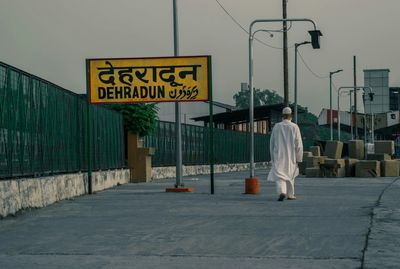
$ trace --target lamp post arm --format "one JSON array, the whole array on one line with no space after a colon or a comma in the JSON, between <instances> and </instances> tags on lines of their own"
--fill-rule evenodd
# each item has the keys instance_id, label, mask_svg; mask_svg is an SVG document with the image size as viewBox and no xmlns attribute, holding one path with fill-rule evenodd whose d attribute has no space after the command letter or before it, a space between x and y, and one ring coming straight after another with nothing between
<instances>
[{"instance_id":1,"label":"lamp post arm","mask_svg":"<svg viewBox=\"0 0 400 269\"><path fill-rule=\"evenodd\" d=\"M249 38L254 39L255 34L259 32L266 32L270 34L272 34L272 31L270 30L263 29L259 29L255 31L254 31L251 36L251 37Z\"/></svg>"},{"instance_id":2,"label":"lamp post arm","mask_svg":"<svg viewBox=\"0 0 400 269\"><path fill-rule=\"evenodd\" d=\"M252 34L252 30L253 26L257 23L268 22L301 22L299 21L305 22L309 22L313 24L314 30L317 30L315 22L313 20L305 18L291 18L287 19L259 19L252 21L249 27L249 31L250 35Z\"/></svg>"},{"instance_id":3,"label":"lamp post arm","mask_svg":"<svg viewBox=\"0 0 400 269\"><path fill-rule=\"evenodd\" d=\"M298 99L297 74L297 61L298 47L304 45L312 43L308 41L305 41L300 43L295 43L295 58L294 83L294 121L297 125L298 123Z\"/></svg>"}]
</instances>

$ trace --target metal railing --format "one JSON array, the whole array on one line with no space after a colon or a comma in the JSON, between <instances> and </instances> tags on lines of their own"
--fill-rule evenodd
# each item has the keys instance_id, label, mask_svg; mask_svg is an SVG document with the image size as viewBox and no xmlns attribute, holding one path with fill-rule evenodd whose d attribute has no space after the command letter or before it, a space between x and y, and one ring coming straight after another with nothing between
<instances>
[{"instance_id":1,"label":"metal railing","mask_svg":"<svg viewBox=\"0 0 400 269\"><path fill-rule=\"evenodd\" d=\"M54 84L4 63L0 62L0 179L25 176L36 176L83 171L87 170L86 126L87 100L79 95L66 90ZM121 115L103 107L91 106L93 135L93 170L119 168L125 166L123 127L123 120Z\"/></svg>"},{"instance_id":2,"label":"metal railing","mask_svg":"<svg viewBox=\"0 0 400 269\"><path fill-rule=\"evenodd\" d=\"M248 163L248 159L250 146L248 137L249 133L233 131L221 129L214 129L214 152L215 164L242 163ZM209 164L209 129L206 127L182 124L182 156L184 165L204 165ZM153 166L174 166L176 157L175 150L175 128L174 123L159 121L156 130L153 134L149 135L144 138L144 147L155 147L155 154L152 159ZM270 135L255 134L255 158L256 162L266 161L270 161L269 144Z\"/></svg>"}]
</instances>

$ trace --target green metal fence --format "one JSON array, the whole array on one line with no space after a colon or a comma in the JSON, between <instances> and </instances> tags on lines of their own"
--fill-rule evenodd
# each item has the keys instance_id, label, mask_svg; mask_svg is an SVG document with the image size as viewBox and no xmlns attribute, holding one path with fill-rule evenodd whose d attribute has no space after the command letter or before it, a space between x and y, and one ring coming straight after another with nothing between
<instances>
[{"instance_id":1,"label":"green metal fence","mask_svg":"<svg viewBox=\"0 0 400 269\"><path fill-rule=\"evenodd\" d=\"M81 171L85 171L87 167L86 135L87 131L87 103L86 99L49 82L15 68L4 63L0 62L0 179L23 176L34 176ZM118 168L125 166L123 130L123 120L121 115L103 107L91 106L93 135L93 170Z\"/></svg>"},{"instance_id":2,"label":"green metal fence","mask_svg":"<svg viewBox=\"0 0 400 269\"><path fill-rule=\"evenodd\" d=\"M244 132L239 132L220 129L214 129L214 156L216 164L237 163L245 163L249 162L249 134ZM209 164L209 128L198 126L182 124L182 156L184 165L194 165ZM145 147L155 147L155 154L152 158L153 166L171 166L175 165L176 156L175 151L175 124L170 122L164 122L160 121L157 126L156 131L151 135L145 137L144 142ZM269 150L269 136L265 135L255 134L255 162L270 161Z\"/></svg>"}]
</instances>

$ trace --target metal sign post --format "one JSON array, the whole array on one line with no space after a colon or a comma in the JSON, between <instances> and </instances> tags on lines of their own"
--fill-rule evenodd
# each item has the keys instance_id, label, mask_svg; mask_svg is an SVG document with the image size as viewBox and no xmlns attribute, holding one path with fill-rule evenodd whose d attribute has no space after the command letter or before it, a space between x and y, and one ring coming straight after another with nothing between
<instances>
[{"instance_id":1,"label":"metal sign post","mask_svg":"<svg viewBox=\"0 0 400 269\"><path fill-rule=\"evenodd\" d=\"M175 106L175 132L176 140L175 138L176 146L176 179L175 188L185 187L182 179L182 140L181 117L181 110L180 103L176 101ZM174 44L174 56L179 56L179 46L178 23L178 19L177 0L173 0L173 22Z\"/></svg>"},{"instance_id":2,"label":"metal sign post","mask_svg":"<svg viewBox=\"0 0 400 269\"><path fill-rule=\"evenodd\" d=\"M88 190L88 194L92 194L92 141L91 137L92 133L91 126L91 115L90 98L88 94L87 96L87 116L86 120L87 122L86 126L87 126L86 139L86 143L87 165L87 176L88 184L87 182ZM87 88L88 90L90 86L90 82L89 78L90 76L89 67L89 62L87 59L86 64L86 74Z\"/></svg>"},{"instance_id":3,"label":"metal sign post","mask_svg":"<svg viewBox=\"0 0 400 269\"><path fill-rule=\"evenodd\" d=\"M214 127L213 118L213 101L212 84L212 80L211 76L212 72L211 67L211 59L209 62L209 75L210 73L209 82L209 113L210 117L209 122L209 132L210 140L209 145L210 143L209 150L210 175L210 194L214 194L215 190L214 177L214 146L213 131Z\"/></svg>"}]
</instances>

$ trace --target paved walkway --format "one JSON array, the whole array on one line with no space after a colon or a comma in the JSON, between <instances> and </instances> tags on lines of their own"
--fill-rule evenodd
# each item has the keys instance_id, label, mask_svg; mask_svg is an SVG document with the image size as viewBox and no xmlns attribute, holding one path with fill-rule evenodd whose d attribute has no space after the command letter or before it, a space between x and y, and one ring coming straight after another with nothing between
<instances>
[{"instance_id":1,"label":"paved walkway","mask_svg":"<svg viewBox=\"0 0 400 269\"><path fill-rule=\"evenodd\" d=\"M362 179L358 178L324 179L310 179L302 178L297 181L297 201L276 202L275 186L265 181L265 173L257 171L261 177L262 193L256 196L242 195L246 173L216 174L216 195L209 195L208 175L186 178L186 184L195 187L195 193L189 194L164 193L164 189L173 185L172 181L147 184L128 184L90 196L86 196L63 202L42 209L29 211L0 220L0 268L186 268L348 268L398 268L400 261L400 208L400 182L393 178Z\"/></svg>"}]
</instances>

